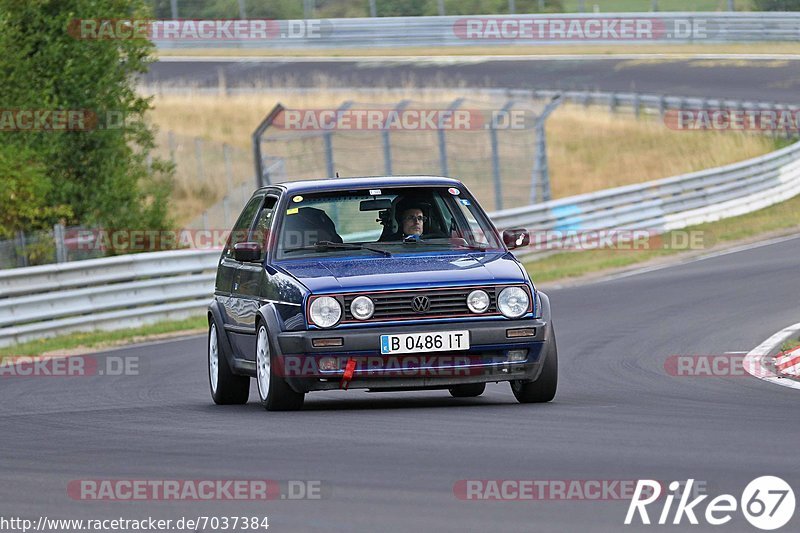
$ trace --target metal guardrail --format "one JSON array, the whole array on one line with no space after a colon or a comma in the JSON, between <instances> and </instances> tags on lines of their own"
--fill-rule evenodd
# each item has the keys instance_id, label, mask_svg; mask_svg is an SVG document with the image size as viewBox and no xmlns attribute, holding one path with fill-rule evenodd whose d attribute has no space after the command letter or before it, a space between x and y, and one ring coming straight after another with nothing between
<instances>
[{"instance_id":1,"label":"metal guardrail","mask_svg":"<svg viewBox=\"0 0 800 533\"><path fill-rule=\"evenodd\" d=\"M133 327L144 323L195 315L203 312L211 297L214 277L220 253L216 250L156 252L0 271L0 347L36 338L81 330ZM654 234L755 211L800 194L800 146L799 142L770 154L722 167L490 213L497 228L525 227L537 231L583 231L615 229L644 229ZM749 103L629 94L563 92L564 98L574 102L609 105L664 112L669 109L727 107L737 109L776 109L774 104ZM516 254L523 257L543 251L534 247ZM539 97L553 96L555 91L531 91Z\"/></svg>"},{"instance_id":2,"label":"metal guardrail","mask_svg":"<svg viewBox=\"0 0 800 533\"><path fill-rule=\"evenodd\" d=\"M203 250L199 251L175 251L138 254L0 271L0 347L41 337L77 331L130 327L165 319L178 319L202 313L208 304L212 291L220 250Z\"/></svg>"},{"instance_id":3,"label":"metal guardrail","mask_svg":"<svg viewBox=\"0 0 800 533\"><path fill-rule=\"evenodd\" d=\"M290 49L377 48L404 47L514 45L546 45L572 43L596 44L623 43L678 43L795 42L800 34L800 12L646 12L641 13L589 13L555 14L394 17L291 20L274 21L266 38L255 38L248 33L250 26L245 26L244 35L228 35L224 38L205 38L200 29L203 22L212 27L216 21L191 21L191 28L183 21L179 31L188 33L189 37L158 38L166 33L160 28L153 41L161 49L218 48ZM627 33L622 27L623 20L634 29ZM167 24L175 21L161 21Z\"/></svg>"}]
</instances>

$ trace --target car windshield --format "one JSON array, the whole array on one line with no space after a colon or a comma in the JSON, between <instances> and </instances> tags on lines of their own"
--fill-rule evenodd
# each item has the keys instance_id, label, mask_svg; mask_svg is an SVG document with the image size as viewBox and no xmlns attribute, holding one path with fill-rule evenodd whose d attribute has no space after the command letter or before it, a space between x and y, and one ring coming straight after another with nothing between
<instances>
[{"instance_id":1,"label":"car windshield","mask_svg":"<svg viewBox=\"0 0 800 533\"><path fill-rule=\"evenodd\" d=\"M461 189L442 187L416 187L412 188L370 188L292 195L289 199L280 230L277 259L290 259L307 256L336 255L372 255L417 254L435 251L503 250L490 223L471 196Z\"/></svg>"}]
</instances>

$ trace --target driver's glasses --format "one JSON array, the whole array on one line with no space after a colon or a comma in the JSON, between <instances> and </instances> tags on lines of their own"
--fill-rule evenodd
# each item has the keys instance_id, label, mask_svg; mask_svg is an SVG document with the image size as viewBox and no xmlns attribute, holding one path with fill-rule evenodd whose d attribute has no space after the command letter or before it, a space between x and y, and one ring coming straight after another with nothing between
<instances>
[{"instance_id":1,"label":"driver's glasses","mask_svg":"<svg viewBox=\"0 0 800 533\"><path fill-rule=\"evenodd\" d=\"M403 220L409 222L425 222L429 219L428 218L427 216L419 215L420 216L413 215L409 215L403 218Z\"/></svg>"}]
</instances>

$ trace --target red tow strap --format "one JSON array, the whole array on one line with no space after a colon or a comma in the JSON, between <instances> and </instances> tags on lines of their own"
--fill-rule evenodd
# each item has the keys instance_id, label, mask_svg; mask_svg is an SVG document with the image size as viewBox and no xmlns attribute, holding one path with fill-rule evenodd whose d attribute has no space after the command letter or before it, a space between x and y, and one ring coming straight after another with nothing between
<instances>
[{"instance_id":1,"label":"red tow strap","mask_svg":"<svg viewBox=\"0 0 800 533\"><path fill-rule=\"evenodd\" d=\"M347 362L340 386L340 388L347 390L349 382L352 378L356 367L356 361L350 357Z\"/></svg>"}]
</instances>

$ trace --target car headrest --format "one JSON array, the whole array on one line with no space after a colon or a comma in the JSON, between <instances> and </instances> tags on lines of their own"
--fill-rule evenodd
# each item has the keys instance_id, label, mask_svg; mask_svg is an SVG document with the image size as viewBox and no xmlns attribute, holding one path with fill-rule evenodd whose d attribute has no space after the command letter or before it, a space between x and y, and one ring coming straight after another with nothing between
<instances>
[{"instance_id":1,"label":"car headrest","mask_svg":"<svg viewBox=\"0 0 800 533\"><path fill-rule=\"evenodd\" d=\"M311 246L320 241L329 241L342 244L342 238L337 233L334 222L323 210L309 207L301 207L295 214L287 214L284 229L285 247Z\"/></svg>"}]
</instances>

